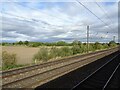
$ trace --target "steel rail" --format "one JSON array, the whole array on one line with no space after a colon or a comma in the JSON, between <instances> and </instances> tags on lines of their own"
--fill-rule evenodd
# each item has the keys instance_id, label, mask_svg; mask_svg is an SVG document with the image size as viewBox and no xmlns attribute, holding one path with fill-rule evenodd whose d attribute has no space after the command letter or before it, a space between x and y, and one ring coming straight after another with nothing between
<instances>
[{"instance_id":1,"label":"steel rail","mask_svg":"<svg viewBox=\"0 0 120 90\"><path fill-rule=\"evenodd\" d=\"M12 82L9 82L9 83L3 85L3 87L15 83L15 82L24 81L25 79L29 79L36 76L38 76L42 74L47 73L60 68L59 69L63 67L69 66L69 65L72 65L79 62L86 61L84 59L79 61L77 61L66 65L60 66L61 67L54 68L48 71L45 71L46 72L39 73L31 76L27 77ZM88 59L92 57L86 58L87 61ZM102 54L99 55L103 55L103 53L105 53L104 51ZM106 52L107 53L107 52ZM93 56L92 56L93 57Z\"/></svg>"},{"instance_id":2,"label":"steel rail","mask_svg":"<svg viewBox=\"0 0 120 90\"><path fill-rule=\"evenodd\" d=\"M96 73L100 70L105 66L115 59L119 54L120 56L120 53L118 54L111 59L100 67L92 73L87 77L80 82L71 89L72 90L73 90L85 81Z\"/></svg>"},{"instance_id":3,"label":"steel rail","mask_svg":"<svg viewBox=\"0 0 120 90\"><path fill-rule=\"evenodd\" d=\"M75 56L61 59L54 61L44 63L35 65L28 66L20 68L19 68L12 70L0 72L2 74L2 78L8 77L22 73L23 73L30 70L34 70L39 68L43 68L47 66L52 66L50 65L58 64L63 62L67 62L71 60L71 59L83 57L90 55L95 54L102 52L108 51L114 49L113 47L112 49L104 50L94 52L86 54ZM66 60L67 59L69 60Z\"/></svg>"},{"instance_id":4,"label":"steel rail","mask_svg":"<svg viewBox=\"0 0 120 90\"><path fill-rule=\"evenodd\" d=\"M120 67L120 62L116 67L115 69L108 80L104 86L102 90L104 90L110 82L113 77L115 73L118 69L119 65Z\"/></svg>"},{"instance_id":5,"label":"steel rail","mask_svg":"<svg viewBox=\"0 0 120 90\"><path fill-rule=\"evenodd\" d=\"M68 66L79 62L86 61L90 58L94 56L92 56L87 58L86 58L79 61L72 62L72 63L65 65L55 68L51 69L52 70L41 72L43 73L38 73L38 74L27 77L17 80L13 81L14 82L10 82L8 83L3 85L3 86L16 82L21 81L25 79L33 77L37 75L38 75L52 71L59 68ZM102 55L103 53L107 53L105 52L104 52L101 54L100 52L100 55Z\"/></svg>"}]
</instances>

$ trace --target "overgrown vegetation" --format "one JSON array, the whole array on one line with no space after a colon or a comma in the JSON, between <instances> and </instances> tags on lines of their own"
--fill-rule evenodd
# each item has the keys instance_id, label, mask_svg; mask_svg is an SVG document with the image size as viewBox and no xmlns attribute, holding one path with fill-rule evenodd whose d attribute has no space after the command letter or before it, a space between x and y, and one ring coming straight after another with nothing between
<instances>
[{"instance_id":1,"label":"overgrown vegetation","mask_svg":"<svg viewBox=\"0 0 120 90\"><path fill-rule=\"evenodd\" d=\"M10 46L8 45L16 46L18 45L23 46L23 45L31 47L37 47L42 46L38 52L38 53L35 54L33 58L34 63L43 62L45 62L49 60L63 57L70 56L78 54L86 53L87 51L87 45L86 43L82 43L79 41L74 41L71 43L67 43L63 41L56 42L52 43L48 43L36 42L22 41L18 41L20 42L12 43L2 43L3 46ZM16 63L17 57L16 59L16 54L11 54L5 51L3 51L2 54L2 67L3 65L2 69L5 70L13 68L21 67L25 65L17 65ZM113 41L108 42L110 43L101 43L97 42L93 43L89 43L89 51L94 51L98 50L105 49L117 46L118 44ZM45 46L52 46L51 48L43 47ZM58 46L63 46L61 47L56 47Z\"/></svg>"},{"instance_id":2,"label":"overgrown vegetation","mask_svg":"<svg viewBox=\"0 0 120 90\"><path fill-rule=\"evenodd\" d=\"M44 48L44 47L39 50L37 54L36 53L33 59L35 62L44 61L46 61L50 59L57 59L55 58L70 56L78 54L85 53L87 52L87 45L84 43L82 43L78 41L79 42L75 41L74 42L70 44L73 45L71 47L67 46L62 47L60 48L56 48L58 47L54 46L49 50L48 48ZM98 42L89 44L89 51L93 51L98 50L105 49L117 46L117 44L115 42L111 41L112 42L107 43L109 44L105 43L102 44Z\"/></svg>"},{"instance_id":3,"label":"overgrown vegetation","mask_svg":"<svg viewBox=\"0 0 120 90\"><path fill-rule=\"evenodd\" d=\"M50 58L49 57L48 49L44 47L40 49L37 54L35 54L33 59L36 61L40 61L41 60L46 61Z\"/></svg>"},{"instance_id":4,"label":"overgrown vegetation","mask_svg":"<svg viewBox=\"0 0 120 90\"><path fill-rule=\"evenodd\" d=\"M2 54L2 70L7 70L13 68L18 67L16 64L16 59L17 61L16 56L16 54L11 54L5 51L3 51Z\"/></svg>"},{"instance_id":5,"label":"overgrown vegetation","mask_svg":"<svg viewBox=\"0 0 120 90\"><path fill-rule=\"evenodd\" d=\"M12 54L7 52L8 51L2 51L2 68L0 68L0 70L7 70L20 67L27 66L25 65L17 65L16 60L17 62L17 55L13 53Z\"/></svg>"},{"instance_id":6,"label":"overgrown vegetation","mask_svg":"<svg viewBox=\"0 0 120 90\"><path fill-rule=\"evenodd\" d=\"M7 67L12 65L16 65L16 54L11 54L5 51L3 51L2 54L2 65L3 67Z\"/></svg>"}]
</instances>

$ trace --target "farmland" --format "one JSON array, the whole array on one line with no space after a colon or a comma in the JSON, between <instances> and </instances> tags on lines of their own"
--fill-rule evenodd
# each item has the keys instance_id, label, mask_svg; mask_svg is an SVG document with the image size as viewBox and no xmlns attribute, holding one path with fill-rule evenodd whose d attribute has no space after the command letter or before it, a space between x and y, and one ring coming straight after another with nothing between
<instances>
[{"instance_id":1,"label":"farmland","mask_svg":"<svg viewBox=\"0 0 120 90\"><path fill-rule=\"evenodd\" d=\"M32 45L34 46L31 46L31 42L27 43L29 44L21 43L23 44L19 43L18 44L6 43L2 43L2 56L3 62L2 60L3 70L15 68L19 67L26 65L32 64L36 64L44 62L58 59L79 54L82 54L88 52L93 52L97 50L101 50L111 48L116 46L118 45L114 42L104 43L95 42L97 43L90 43L89 46L89 50L87 49L87 45L85 43L81 43L81 42L76 41L72 43L68 43L70 44L63 42L65 43L61 42L63 43L60 42L60 45L55 43L43 43L42 45L37 43L33 43Z\"/></svg>"},{"instance_id":2,"label":"farmland","mask_svg":"<svg viewBox=\"0 0 120 90\"><path fill-rule=\"evenodd\" d=\"M2 51L7 51L9 53L15 53L17 56L17 64L28 64L32 63L32 59L34 54L38 52L39 48L30 47L18 46L2 46Z\"/></svg>"},{"instance_id":3,"label":"farmland","mask_svg":"<svg viewBox=\"0 0 120 90\"><path fill-rule=\"evenodd\" d=\"M21 64L24 65L24 64L31 64L33 62L33 56L39 51L40 48L42 48L43 46L40 47L27 47L27 46L2 46L2 51L7 51L8 53L13 53L17 55L16 57L17 57L17 64ZM50 46L46 46L46 48L51 48ZM62 46L57 46L57 48L63 47ZM70 47L70 46L69 46ZM1 52L0 53L1 53ZM1 55L1 54L0 55Z\"/></svg>"}]
</instances>

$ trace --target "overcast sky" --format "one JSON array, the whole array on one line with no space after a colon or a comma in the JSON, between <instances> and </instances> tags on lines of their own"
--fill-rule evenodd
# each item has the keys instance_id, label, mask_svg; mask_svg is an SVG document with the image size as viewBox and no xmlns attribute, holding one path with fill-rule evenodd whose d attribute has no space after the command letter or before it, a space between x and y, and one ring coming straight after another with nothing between
<instances>
[{"instance_id":1,"label":"overcast sky","mask_svg":"<svg viewBox=\"0 0 120 90\"><path fill-rule=\"evenodd\" d=\"M3 42L13 42L22 40L23 41L27 40L30 41L50 42L61 41L71 42L74 40L78 40L84 42L86 42L86 26L89 25L90 27L90 42L97 42L95 41L104 42L108 42L111 40L113 40L113 36L116 36L116 42L118 38L118 4L117 0L112 1L110 2L101 0L101 2L96 2L98 1L93 0L90 2L80 2L85 6L89 9L89 10L95 14L95 15L92 14L75 0L71 2L62 2L55 0L51 2L45 2L38 0L31 1L29 0L24 0L22 3L22 0L5 0L1 2L0 3L0 9L1 7L0 14L0 23L3 25L0 25L2 34L2 38ZM97 17L94 16L96 15Z\"/></svg>"}]
</instances>

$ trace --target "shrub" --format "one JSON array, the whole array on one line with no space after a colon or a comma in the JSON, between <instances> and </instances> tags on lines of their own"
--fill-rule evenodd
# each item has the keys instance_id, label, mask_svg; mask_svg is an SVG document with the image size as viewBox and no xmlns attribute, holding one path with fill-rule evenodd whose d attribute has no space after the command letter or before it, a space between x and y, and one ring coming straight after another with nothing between
<instances>
[{"instance_id":1,"label":"shrub","mask_svg":"<svg viewBox=\"0 0 120 90\"><path fill-rule=\"evenodd\" d=\"M90 44L89 45L89 51L95 51L94 45Z\"/></svg>"},{"instance_id":2,"label":"shrub","mask_svg":"<svg viewBox=\"0 0 120 90\"><path fill-rule=\"evenodd\" d=\"M94 46L96 51L97 50L103 49L103 45L101 43L97 42L95 42Z\"/></svg>"},{"instance_id":3,"label":"shrub","mask_svg":"<svg viewBox=\"0 0 120 90\"><path fill-rule=\"evenodd\" d=\"M110 46L108 47L114 47L118 45L114 42L116 41L110 41L108 45Z\"/></svg>"},{"instance_id":4,"label":"shrub","mask_svg":"<svg viewBox=\"0 0 120 90\"><path fill-rule=\"evenodd\" d=\"M47 61L49 57L48 54L48 49L43 47L43 48L40 49L37 54L34 55L33 60L36 61L42 61L40 60L44 61Z\"/></svg>"},{"instance_id":5,"label":"shrub","mask_svg":"<svg viewBox=\"0 0 120 90\"><path fill-rule=\"evenodd\" d=\"M109 47L108 44L103 44L103 48L105 49Z\"/></svg>"},{"instance_id":6,"label":"shrub","mask_svg":"<svg viewBox=\"0 0 120 90\"><path fill-rule=\"evenodd\" d=\"M2 61L3 67L9 66L12 65L16 65L16 54L11 54L5 51L3 51L2 54Z\"/></svg>"},{"instance_id":7,"label":"shrub","mask_svg":"<svg viewBox=\"0 0 120 90\"><path fill-rule=\"evenodd\" d=\"M29 41L25 41L24 43L27 47L29 45Z\"/></svg>"},{"instance_id":8,"label":"shrub","mask_svg":"<svg viewBox=\"0 0 120 90\"><path fill-rule=\"evenodd\" d=\"M74 45L72 48L73 54L77 54L82 52L82 50L79 45Z\"/></svg>"},{"instance_id":9,"label":"shrub","mask_svg":"<svg viewBox=\"0 0 120 90\"><path fill-rule=\"evenodd\" d=\"M59 54L60 51L61 50L55 47L53 47L50 49L49 58L50 59L55 58L60 56L60 52Z\"/></svg>"},{"instance_id":10,"label":"shrub","mask_svg":"<svg viewBox=\"0 0 120 90\"><path fill-rule=\"evenodd\" d=\"M61 57L73 55L73 51L70 49L72 48L70 48L66 46L67 47L64 47L60 48L59 53L58 51L58 55L62 56Z\"/></svg>"},{"instance_id":11,"label":"shrub","mask_svg":"<svg viewBox=\"0 0 120 90\"><path fill-rule=\"evenodd\" d=\"M86 46L88 45L81 44L80 47L80 53L83 53L87 51L87 47Z\"/></svg>"}]
</instances>

